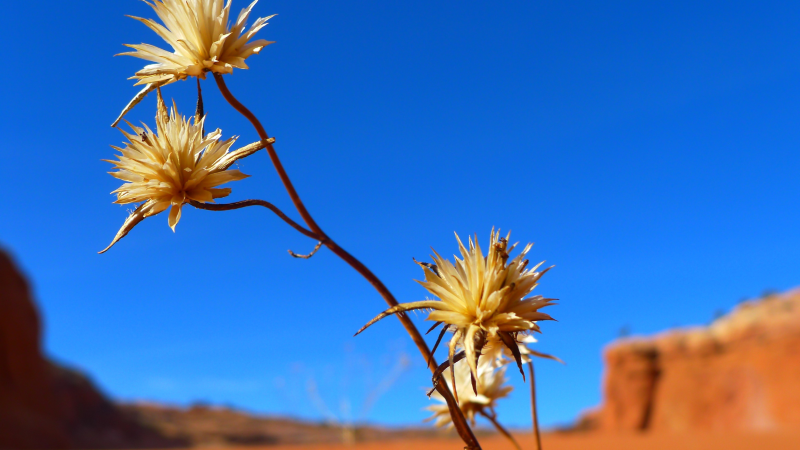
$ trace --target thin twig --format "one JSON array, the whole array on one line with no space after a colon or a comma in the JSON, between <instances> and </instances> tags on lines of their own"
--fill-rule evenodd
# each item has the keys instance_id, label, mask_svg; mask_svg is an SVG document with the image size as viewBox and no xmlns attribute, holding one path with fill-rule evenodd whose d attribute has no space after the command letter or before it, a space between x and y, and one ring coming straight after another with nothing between
<instances>
[{"instance_id":1,"label":"thin twig","mask_svg":"<svg viewBox=\"0 0 800 450\"><path fill-rule=\"evenodd\" d=\"M216 211L228 211L253 206L261 206L269 209L291 226L304 235L311 238L322 242L325 238L299 225L274 205L262 200L252 199L237 202L224 204L210 203L203 203L192 200L188 203L196 208L205 210Z\"/></svg>"},{"instance_id":2,"label":"thin twig","mask_svg":"<svg viewBox=\"0 0 800 450\"><path fill-rule=\"evenodd\" d=\"M293 250L288 250L289 254L293 257L303 259L308 259L312 257L321 247L323 245L323 241L319 241L312 251L308 254L298 254L292 251Z\"/></svg>"},{"instance_id":3,"label":"thin twig","mask_svg":"<svg viewBox=\"0 0 800 450\"><path fill-rule=\"evenodd\" d=\"M488 414L483 410L479 410L478 413L488 419L498 430L502 434L511 441L517 450L521 450L521 448L517 442L508 430L507 430L497 421L495 416Z\"/></svg>"},{"instance_id":4,"label":"thin twig","mask_svg":"<svg viewBox=\"0 0 800 450\"><path fill-rule=\"evenodd\" d=\"M535 378L534 369L532 361L528 361L528 366L530 378L531 390L531 407L533 432L535 434L537 446L537 450L542 450L540 431L538 423L538 417L536 403L536 395Z\"/></svg>"},{"instance_id":5,"label":"thin twig","mask_svg":"<svg viewBox=\"0 0 800 450\"><path fill-rule=\"evenodd\" d=\"M292 184L272 144L268 142L266 149L277 172L294 205L306 224L312 232L322 236L324 245L346 262L367 280L378 292L390 307L398 306L398 302L378 277L373 274L366 266L329 238L316 223L307 210ZM466 445L466 450L481 450L480 444L472 431L446 383L440 383L436 388L446 401L455 427L459 435ZM221 74L214 73L215 80L223 96L233 108L249 120L256 130L261 140L269 139L268 135L258 119L240 102L235 98L227 87ZM411 320L405 315L399 315L398 318L416 345L425 360L429 359L434 363L430 368L433 372L436 366L426 342Z\"/></svg>"}]
</instances>

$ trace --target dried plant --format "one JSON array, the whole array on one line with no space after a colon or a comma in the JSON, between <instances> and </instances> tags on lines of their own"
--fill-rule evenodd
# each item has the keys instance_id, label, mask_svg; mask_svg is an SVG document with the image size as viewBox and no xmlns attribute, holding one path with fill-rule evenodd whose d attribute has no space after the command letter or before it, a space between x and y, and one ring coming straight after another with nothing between
<instances>
[{"instance_id":1,"label":"dried plant","mask_svg":"<svg viewBox=\"0 0 800 450\"><path fill-rule=\"evenodd\" d=\"M463 392L458 400L459 407L471 425L475 426L476 416L484 417L519 450L520 446L508 430L499 423L495 409L497 399L507 397L514 387L504 385L508 381L505 375L506 366L516 359L508 347L497 343L488 343L483 348L477 369L478 377L476 382L468 365L461 363L444 369L442 376L452 390ZM555 360L564 363L559 358L530 349L526 344L537 342L532 336L527 336L517 344L523 362L529 364L532 401L533 430L536 436L537 448L542 449L536 414L532 356ZM449 411L445 404L438 404L425 408L435 413L425 421L433 421L436 427L452 427ZM435 400L443 402L442 396L432 390L430 396Z\"/></svg>"},{"instance_id":2,"label":"dried plant","mask_svg":"<svg viewBox=\"0 0 800 450\"><path fill-rule=\"evenodd\" d=\"M124 148L112 146L121 153L116 161L105 160L115 165L116 171L110 175L127 182L111 193L117 194L117 204L142 203L127 219L109 246L100 253L105 252L142 220L170 209L168 222L173 231L180 219L182 206L191 201L206 203L229 195L232 188L219 188L220 185L248 177L238 170L229 170L230 166L239 159L250 155L264 147L258 143L232 152L228 151L237 138L221 141L221 129L207 134L203 132L205 117L196 116L191 120L180 115L176 106L168 113L159 88L155 133L144 123L143 128L130 125L133 134L120 130L128 140Z\"/></svg>"},{"instance_id":3,"label":"dried plant","mask_svg":"<svg viewBox=\"0 0 800 450\"><path fill-rule=\"evenodd\" d=\"M498 431L510 440L516 448L520 450L520 446L513 437L497 420L497 415L495 408L497 399L506 397L514 388L510 386L506 386L505 367L497 368L493 362L488 360L482 360L478 367L478 387L474 393L466 389L473 375L468 365L458 364L445 370L452 376L445 378L453 391L460 386L463 393L459 401L459 408L474 427L477 414L485 417L496 427ZM436 427L453 426L447 404L436 404L426 408L434 413L426 421L433 421ZM437 393L431 397L439 402L445 403L443 398Z\"/></svg>"},{"instance_id":4,"label":"dried plant","mask_svg":"<svg viewBox=\"0 0 800 450\"><path fill-rule=\"evenodd\" d=\"M151 19L131 17L143 23L154 31L172 47L172 53L150 44L126 45L136 51L119 53L155 62L138 71L132 78L138 80L136 85L145 85L144 89L127 105L112 126L116 126L123 116L155 88L193 76L204 80L208 72L219 74L231 74L234 68L247 69L245 59L260 52L264 47L275 42L261 39L249 42L254 36L274 15L256 20L249 30L245 31L247 20L257 0L241 11L233 27L229 23L231 0L223 6L223 0L154 0L153 4L145 1L155 12L161 20L163 25Z\"/></svg>"},{"instance_id":5,"label":"dried plant","mask_svg":"<svg viewBox=\"0 0 800 450\"><path fill-rule=\"evenodd\" d=\"M477 369L483 348L487 345L495 348L503 346L510 351L518 365L524 379L521 355L517 339L533 331L540 331L537 321L554 319L548 315L537 310L552 304L553 300L541 296L527 297L537 285L537 281L551 268L536 272L543 262L531 268L527 268L529 262L525 257L533 244L528 244L517 256L509 261L509 255L516 245L508 246L509 234L503 239L498 231L492 230L488 254L485 258L477 239L469 238L469 249L465 248L460 238L456 235L462 259L455 257L455 264L443 258L434 250L434 264L418 263L424 271L425 281L419 283L440 300L427 300L403 304L390 308L377 316L356 333L357 335L376 322L390 315L423 309L432 309L426 320L437 322L432 329L441 324L445 324L437 341L437 346L447 331L454 332L449 344L448 362L451 367L455 362L457 346L461 346L470 369L474 382L480 384ZM457 383L453 382L455 396L458 400Z\"/></svg>"},{"instance_id":6,"label":"dried plant","mask_svg":"<svg viewBox=\"0 0 800 450\"><path fill-rule=\"evenodd\" d=\"M526 348L531 332L540 331L536 321L552 319L538 310L553 303L551 299L528 297L538 280L548 269L536 273L537 266L529 269L525 257L531 245L510 261L508 239L492 231L488 255L484 257L476 238L469 240L469 250L458 240L462 257L453 264L436 254L433 264L420 263L425 273L424 287L439 299L400 305L388 289L366 266L336 243L317 223L302 202L281 162L269 136L260 121L228 89L222 75L231 75L234 68L247 69L244 60L272 42L264 40L250 41L272 16L260 18L248 29L246 22L256 2L245 8L231 26L229 18L231 2L219 0L156 0L148 4L162 21L136 18L153 30L173 48L171 52L149 44L127 45L136 51L123 53L154 62L135 73L133 79L146 86L126 106L113 126L151 91L158 91L155 132L146 125L138 127L129 124L133 132L122 132L128 141L123 147L113 147L121 153L113 163L117 171L110 174L126 182L115 192L118 203L138 203L104 253L145 218L169 210L168 224L174 231L185 205L211 211L225 211L252 206L265 207L302 234L317 241L313 251L305 256L289 251L293 257L310 258L324 246L350 265L374 287L390 307L369 324L395 313L431 369L436 398L445 403L434 408L437 424L448 423L455 428L468 450L481 448L469 424L477 414L485 416L504 434L511 437L496 420L493 401L506 395L512 388L504 386L504 365L514 359L519 367L532 356L548 356ZM234 162L265 148L301 220L295 221L271 203L263 200L250 200L219 204L216 200L227 196L231 189L218 186L247 177L239 171L229 169ZM230 152L236 138L221 140L221 130L205 133L206 122L199 82L210 73L227 102L253 125L260 141ZM451 331L449 360L441 366L437 364L422 335L404 312L415 309L432 309L428 319L444 325L434 350L446 332ZM191 77L197 77L198 107L193 119L181 117L175 104L169 112L161 95L161 87ZM459 404L450 389L466 392ZM451 384L438 382L445 371L450 375ZM460 385L471 381L472 393ZM455 364L466 356L467 364Z\"/></svg>"},{"instance_id":7,"label":"dried plant","mask_svg":"<svg viewBox=\"0 0 800 450\"><path fill-rule=\"evenodd\" d=\"M522 362L527 364L529 372L529 377L531 400L532 429L537 443L537 450L542 448L536 401L536 390L534 369L532 357L536 357L553 360L565 364L562 360L555 356L533 350L527 345L538 341L531 335L526 335L516 342ZM501 343L494 341L490 341L484 348L482 352L482 356L487 359L496 361L497 365L509 364L516 359L513 352L508 347Z\"/></svg>"}]
</instances>

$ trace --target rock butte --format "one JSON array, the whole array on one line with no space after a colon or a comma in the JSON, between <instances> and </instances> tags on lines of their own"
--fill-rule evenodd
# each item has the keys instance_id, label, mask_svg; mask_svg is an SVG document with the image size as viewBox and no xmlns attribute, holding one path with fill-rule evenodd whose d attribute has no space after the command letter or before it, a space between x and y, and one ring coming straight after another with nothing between
<instances>
[{"instance_id":1,"label":"rock butte","mask_svg":"<svg viewBox=\"0 0 800 450\"><path fill-rule=\"evenodd\" d=\"M666 431L772 431L798 429L800 425L800 288L788 292L742 303L729 314L718 319L709 326L669 331L650 338L629 338L612 343L604 351L606 369L603 389L604 399L600 408L586 414L579 423L579 428L624 431L643 430Z\"/></svg>"}]
</instances>

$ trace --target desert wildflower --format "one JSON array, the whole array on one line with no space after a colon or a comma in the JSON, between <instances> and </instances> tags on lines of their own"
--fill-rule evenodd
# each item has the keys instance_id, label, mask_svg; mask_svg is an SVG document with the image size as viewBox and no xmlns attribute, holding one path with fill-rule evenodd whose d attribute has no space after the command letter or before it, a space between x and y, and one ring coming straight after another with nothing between
<instances>
[{"instance_id":1,"label":"desert wildflower","mask_svg":"<svg viewBox=\"0 0 800 450\"><path fill-rule=\"evenodd\" d=\"M251 41L255 34L264 27L272 16L257 19L250 28L246 30L246 22L257 0L241 11L232 27L229 20L231 1L217 0L154 0L153 3L146 2L161 20L163 25L154 20L134 17L154 31L172 47L172 52L150 44L126 45L136 51L121 53L154 62L137 71L132 78L137 80L136 85L147 85L126 107L120 118L148 93L157 87L193 76L204 79L207 73L230 74L234 68L248 69L245 60L273 42L262 39Z\"/></svg>"},{"instance_id":2,"label":"desert wildflower","mask_svg":"<svg viewBox=\"0 0 800 450\"><path fill-rule=\"evenodd\" d=\"M459 407L474 427L476 415L484 413L493 415L497 400L506 396L513 390L513 386L506 386L505 367L498 368L487 362L482 362L478 368L478 387L477 394L466 388L470 385L470 368L465 364L456 364L454 377L447 373L445 378L452 390L453 385L450 379L454 379L457 389L465 393L459 397ZM435 427L452 426L451 418L448 407L443 398L438 392L434 392L430 397L442 403L425 408L435 413L428 420L434 420ZM448 368L445 372L452 372L452 368Z\"/></svg>"},{"instance_id":3,"label":"desert wildflower","mask_svg":"<svg viewBox=\"0 0 800 450\"><path fill-rule=\"evenodd\" d=\"M168 112L159 91L155 133L146 125L142 128L130 125L134 133L122 132L128 140L123 148L112 146L121 153L116 161L106 161L115 165L116 171L109 174L126 182L112 193L118 195L115 203L126 204L142 202L127 219L109 246L100 253L105 252L142 220L170 209L168 223L173 230L181 218L181 209L184 204L191 201L206 203L230 194L231 188L217 188L223 184L248 177L238 170L227 170L235 161L260 149L264 145L251 145L232 152L228 151L237 138L220 141L221 133L219 129L204 135L203 130L205 117L189 119L180 115L175 106Z\"/></svg>"},{"instance_id":4,"label":"desert wildflower","mask_svg":"<svg viewBox=\"0 0 800 450\"><path fill-rule=\"evenodd\" d=\"M464 347L465 356L473 377L478 378L478 360L485 344L492 341L501 342L512 352L522 373L521 358L516 337L519 333L540 331L536 321L553 319L538 310L552 304L553 300L539 296L527 297L536 286L539 279L548 269L537 272L542 263L530 269L526 256L533 244L528 244L521 253L511 260L509 255L515 246L508 246L508 236L501 238L498 231L492 230L488 254L484 257L476 236L474 242L470 237L468 250L456 234L462 259L455 257L455 265L434 251L434 264L419 263L424 270L425 281L419 283L439 299L400 304L382 313L362 328L359 333L377 321L389 315L422 309L432 309L426 320L445 324L439 338L448 330L454 333L449 345L449 366L454 364L456 346Z\"/></svg>"}]
</instances>

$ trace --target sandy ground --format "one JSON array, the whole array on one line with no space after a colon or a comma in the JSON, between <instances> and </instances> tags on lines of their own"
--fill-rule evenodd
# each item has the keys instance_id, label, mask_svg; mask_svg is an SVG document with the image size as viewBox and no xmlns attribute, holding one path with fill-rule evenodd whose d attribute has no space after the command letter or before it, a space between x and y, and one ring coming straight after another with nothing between
<instances>
[{"instance_id":1,"label":"sandy ground","mask_svg":"<svg viewBox=\"0 0 800 450\"><path fill-rule=\"evenodd\" d=\"M776 434L739 434L646 435L546 435L543 439L543 448L549 450L682 450L800 450L800 432L791 434L786 433ZM236 450L440 450L462 450L463 446L460 441L453 439L428 439L426 440L410 440L366 443L353 446L333 445L258 447L237 447ZM481 444L485 450L513 450L513 446L500 436L481 438ZM517 435L517 439L524 450L532 450L536 448L532 435ZM233 450L230 446L225 450ZM213 446L204 449L211 450Z\"/></svg>"}]
</instances>

